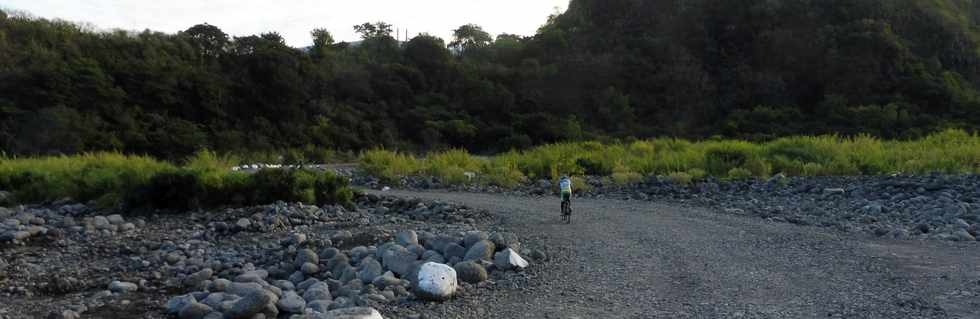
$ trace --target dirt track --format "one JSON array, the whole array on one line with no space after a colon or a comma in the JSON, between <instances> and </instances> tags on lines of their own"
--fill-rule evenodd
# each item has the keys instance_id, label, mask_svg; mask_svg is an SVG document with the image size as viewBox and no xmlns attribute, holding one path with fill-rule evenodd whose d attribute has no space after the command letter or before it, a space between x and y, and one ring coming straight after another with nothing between
<instances>
[{"instance_id":1,"label":"dirt track","mask_svg":"<svg viewBox=\"0 0 980 319\"><path fill-rule=\"evenodd\" d=\"M444 200L490 210L501 217L501 227L518 233L525 242L544 249L550 256L549 264L529 270L532 281L515 289L503 289L451 303L433 305L425 312L438 314L437 318L464 318L483 317L510 318L980 318L980 245L968 243L881 240L822 228L768 222L759 218L734 216L649 202L579 199L573 201L574 221L571 225L559 224L557 200L482 194L396 191L383 194Z\"/></svg>"}]
</instances>

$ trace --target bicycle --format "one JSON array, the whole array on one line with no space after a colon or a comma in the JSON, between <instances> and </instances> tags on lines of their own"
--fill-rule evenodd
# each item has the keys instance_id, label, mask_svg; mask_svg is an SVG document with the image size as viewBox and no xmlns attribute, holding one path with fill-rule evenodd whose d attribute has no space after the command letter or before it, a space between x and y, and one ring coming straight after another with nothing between
<instances>
[{"instance_id":1,"label":"bicycle","mask_svg":"<svg viewBox=\"0 0 980 319\"><path fill-rule=\"evenodd\" d=\"M571 215L570 200L566 199L561 202L561 215L562 221L566 223L566 224L570 224L571 222Z\"/></svg>"}]
</instances>

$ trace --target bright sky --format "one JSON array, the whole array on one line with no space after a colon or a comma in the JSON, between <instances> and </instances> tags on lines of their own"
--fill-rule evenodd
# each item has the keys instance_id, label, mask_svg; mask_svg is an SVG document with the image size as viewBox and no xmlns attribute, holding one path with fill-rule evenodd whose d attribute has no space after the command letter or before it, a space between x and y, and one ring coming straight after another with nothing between
<instances>
[{"instance_id":1,"label":"bright sky","mask_svg":"<svg viewBox=\"0 0 980 319\"><path fill-rule=\"evenodd\" d=\"M78 22L88 22L102 29L150 30L174 33L204 22L217 26L232 36L252 35L272 31L280 32L290 46L301 47L311 45L310 31L315 28L327 28L337 41L353 41L360 40L351 27L365 22L386 21L403 33L407 29L411 36L424 32L441 37L448 42L451 38L452 30L463 24L476 23L493 35L504 33L532 35L556 9L564 11L569 0L294 0L35 0L0 0L0 7L6 10L25 11L33 15L51 19L56 18Z\"/></svg>"}]
</instances>

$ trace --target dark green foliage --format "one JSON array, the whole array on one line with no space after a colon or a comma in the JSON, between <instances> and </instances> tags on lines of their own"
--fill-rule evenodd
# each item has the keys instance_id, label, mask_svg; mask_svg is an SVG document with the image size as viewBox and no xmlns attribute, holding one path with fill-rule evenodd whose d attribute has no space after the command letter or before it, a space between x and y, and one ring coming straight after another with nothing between
<instances>
[{"instance_id":1,"label":"dark green foliage","mask_svg":"<svg viewBox=\"0 0 980 319\"><path fill-rule=\"evenodd\" d=\"M11 155L72 153L105 149L179 160L204 147L221 152L254 153L313 148L356 151L377 147L407 150L463 148L483 154L566 140L598 139L619 140L657 136L700 138L717 135L760 141L789 135L838 133L849 137L864 133L887 138L915 138L943 128L958 127L972 131L980 128L980 13L974 3L955 0L721 0L573 0L565 13L552 16L532 38L503 34L494 38L477 24L458 26L449 42L424 34L403 43L392 37L392 25L382 22L360 24L354 28L363 36L359 43L335 43L328 30L311 31L313 46L307 50L288 47L276 32L231 38L218 27L201 23L175 35L149 31L96 33L67 22L0 14L0 148ZM313 161L323 156L292 152L287 162Z\"/></svg>"},{"instance_id":2,"label":"dark green foliage","mask_svg":"<svg viewBox=\"0 0 980 319\"><path fill-rule=\"evenodd\" d=\"M207 190L199 178L199 175L189 171L177 171L160 173L152 177L147 184L137 188L127 197L125 205L128 208L155 208L182 212L188 210L201 208L205 201L209 199Z\"/></svg>"}]
</instances>

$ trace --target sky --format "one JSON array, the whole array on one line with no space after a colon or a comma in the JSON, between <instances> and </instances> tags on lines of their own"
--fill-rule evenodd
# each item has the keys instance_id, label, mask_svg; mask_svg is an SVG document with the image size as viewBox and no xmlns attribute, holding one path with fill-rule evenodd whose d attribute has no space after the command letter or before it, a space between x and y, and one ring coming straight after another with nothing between
<instances>
[{"instance_id":1,"label":"sky","mask_svg":"<svg viewBox=\"0 0 980 319\"><path fill-rule=\"evenodd\" d=\"M217 26L232 36L244 36L273 31L279 32L290 46L303 47L311 45L310 31L316 28L327 28L338 42L360 40L351 27L366 22L384 21L401 30L402 39L406 31L411 36L421 33L428 33L450 41L453 29L468 23L477 24L492 35L503 33L531 35L557 10L564 11L569 0L342 0L91 0L0 0L0 7L6 10L23 11L39 17L89 23L103 30L121 29L141 31L145 29L174 33L200 23L206 23Z\"/></svg>"}]
</instances>

